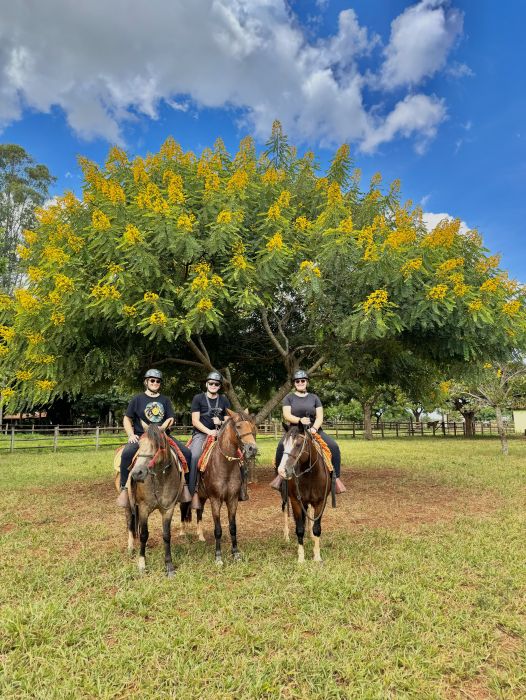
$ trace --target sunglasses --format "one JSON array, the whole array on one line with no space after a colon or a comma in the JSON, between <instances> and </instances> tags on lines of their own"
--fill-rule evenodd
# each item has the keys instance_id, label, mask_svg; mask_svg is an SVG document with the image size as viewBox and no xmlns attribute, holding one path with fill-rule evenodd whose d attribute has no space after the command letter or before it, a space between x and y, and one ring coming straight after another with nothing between
<instances>
[{"instance_id":1,"label":"sunglasses","mask_svg":"<svg viewBox=\"0 0 526 700\"><path fill-rule=\"evenodd\" d=\"M161 382L161 380L152 378L149 378L148 381L152 383L160 384Z\"/></svg>"},{"instance_id":2,"label":"sunglasses","mask_svg":"<svg viewBox=\"0 0 526 700\"><path fill-rule=\"evenodd\" d=\"M297 379L293 381L296 383L305 383L308 381L305 379Z\"/></svg>"},{"instance_id":3,"label":"sunglasses","mask_svg":"<svg viewBox=\"0 0 526 700\"><path fill-rule=\"evenodd\" d=\"M222 385L218 382L210 381L206 384L208 384L208 386L220 386Z\"/></svg>"}]
</instances>

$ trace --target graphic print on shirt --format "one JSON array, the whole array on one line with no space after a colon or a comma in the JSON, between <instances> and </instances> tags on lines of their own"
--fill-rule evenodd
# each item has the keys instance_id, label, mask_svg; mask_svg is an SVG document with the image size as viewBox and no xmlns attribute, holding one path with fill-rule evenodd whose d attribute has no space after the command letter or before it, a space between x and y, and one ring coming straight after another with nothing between
<instances>
[{"instance_id":1,"label":"graphic print on shirt","mask_svg":"<svg viewBox=\"0 0 526 700\"><path fill-rule=\"evenodd\" d=\"M151 401L145 406L144 413L148 421L155 424L163 422L165 411L163 404L157 401Z\"/></svg>"}]
</instances>

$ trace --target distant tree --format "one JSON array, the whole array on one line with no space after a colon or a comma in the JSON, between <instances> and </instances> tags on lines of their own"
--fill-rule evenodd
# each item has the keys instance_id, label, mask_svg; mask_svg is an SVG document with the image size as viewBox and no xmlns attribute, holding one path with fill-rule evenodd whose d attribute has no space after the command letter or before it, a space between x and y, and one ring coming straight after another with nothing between
<instances>
[{"instance_id":1,"label":"distant tree","mask_svg":"<svg viewBox=\"0 0 526 700\"><path fill-rule=\"evenodd\" d=\"M55 180L45 165L35 163L22 147L14 144L0 144L0 288L9 293L20 281L22 273L18 266L19 258L16 247L24 240L24 232L33 228L36 222L35 213L36 207L41 206L49 195L49 188ZM31 241L35 235L32 231L27 234Z\"/></svg>"},{"instance_id":2,"label":"distant tree","mask_svg":"<svg viewBox=\"0 0 526 700\"><path fill-rule=\"evenodd\" d=\"M291 388L290 375L299 365L313 372L330 360L343 368L350 357L359 364L358 374L346 375L363 389L360 400L367 410L375 406L382 375L394 376L381 367L387 352L377 350L383 345L440 363L453 358L502 357L510 346L518 342L525 319L524 292L497 268L498 260L487 255L476 232L460 233L460 221L442 221L430 234L424 227L421 210L400 202L398 181L381 191L381 175L375 175L365 192L360 190L358 170L353 170L348 145L338 149L325 176L318 174L313 153L298 156L276 122L266 151L258 157L253 141L245 138L232 158L220 140L198 157L169 139L157 154L131 160L122 150L113 147L103 168L81 158L84 177L82 202L69 192L37 214L38 223L19 249L29 286L14 290L14 299L0 297L4 320L0 325L0 372L4 398L27 406L65 391L75 395L109 381L136 381L147 366L159 366L193 384L214 367L224 372L226 391L237 408L245 396L261 399L257 420L263 420ZM370 372L361 357L366 355L372 363Z\"/></svg>"}]
</instances>

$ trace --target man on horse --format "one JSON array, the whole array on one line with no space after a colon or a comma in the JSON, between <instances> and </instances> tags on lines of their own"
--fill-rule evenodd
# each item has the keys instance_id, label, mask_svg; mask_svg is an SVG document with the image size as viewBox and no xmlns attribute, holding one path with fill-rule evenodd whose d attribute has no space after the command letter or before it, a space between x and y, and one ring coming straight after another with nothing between
<instances>
[{"instance_id":1,"label":"man on horse","mask_svg":"<svg viewBox=\"0 0 526 700\"><path fill-rule=\"evenodd\" d=\"M206 381L206 391L195 395L191 405L191 412L193 431L190 448L191 458L189 488L192 495L196 490L198 471L198 463L208 436L217 437L219 429L227 417L226 410L231 407L227 397L220 393L223 379L221 373L212 370L208 375ZM242 468L242 482L239 500L248 500L245 474Z\"/></svg>"},{"instance_id":2,"label":"man on horse","mask_svg":"<svg viewBox=\"0 0 526 700\"><path fill-rule=\"evenodd\" d=\"M162 374L158 369L148 369L144 376L144 392L133 397L129 403L123 421L123 425L128 437L128 443L122 451L120 469L120 493L117 499L117 505L125 508L128 504L128 496L126 485L128 478L128 471L132 461L139 447L139 441L149 423L155 425L166 432L174 424L174 412L170 399L160 393ZM190 451L180 441L175 441L189 464L191 457Z\"/></svg>"}]
</instances>

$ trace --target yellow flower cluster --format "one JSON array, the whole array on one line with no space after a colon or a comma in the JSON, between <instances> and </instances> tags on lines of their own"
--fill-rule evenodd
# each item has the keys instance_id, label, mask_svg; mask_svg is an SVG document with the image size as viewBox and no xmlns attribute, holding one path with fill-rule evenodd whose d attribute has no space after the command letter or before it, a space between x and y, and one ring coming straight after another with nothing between
<instances>
[{"instance_id":1,"label":"yellow flower cluster","mask_svg":"<svg viewBox=\"0 0 526 700\"><path fill-rule=\"evenodd\" d=\"M35 211L36 218L43 224L52 224L56 222L57 211L57 207L53 206L48 208L37 208Z\"/></svg>"},{"instance_id":2,"label":"yellow flower cluster","mask_svg":"<svg viewBox=\"0 0 526 700\"><path fill-rule=\"evenodd\" d=\"M126 227L122 237L124 242L128 245L135 245L143 241L143 235L136 226L132 224L128 224Z\"/></svg>"},{"instance_id":3,"label":"yellow flower cluster","mask_svg":"<svg viewBox=\"0 0 526 700\"><path fill-rule=\"evenodd\" d=\"M481 300L474 300L468 304L468 309L473 312L478 311L482 308L483 304Z\"/></svg>"},{"instance_id":4,"label":"yellow flower cluster","mask_svg":"<svg viewBox=\"0 0 526 700\"><path fill-rule=\"evenodd\" d=\"M288 207L290 205L291 197L291 193L287 190L283 190L280 194L280 195L277 201L278 206L284 208Z\"/></svg>"},{"instance_id":5,"label":"yellow flower cluster","mask_svg":"<svg viewBox=\"0 0 526 700\"><path fill-rule=\"evenodd\" d=\"M65 321L65 316L62 312L56 311L54 311L51 316L51 320L53 324L53 325L57 326L62 325Z\"/></svg>"},{"instance_id":6,"label":"yellow flower cluster","mask_svg":"<svg viewBox=\"0 0 526 700\"><path fill-rule=\"evenodd\" d=\"M514 300L508 302L503 305L502 309L503 313L509 316L514 316L518 314L521 308L521 302L518 300Z\"/></svg>"},{"instance_id":7,"label":"yellow flower cluster","mask_svg":"<svg viewBox=\"0 0 526 700\"><path fill-rule=\"evenodd\" d=\"M220 180L219 176L216 172L208 170L205 176L205 195L209 195L214 192L218 191L220 188Z\"/></svg>"},{"instance_id":8,"label":"yellow flower cluster","mask_svg":"<svg viewBox=\"0 0 526 700\"><path fill-rule=\"evenodd\" d=\"M209 281L206 275L201 274L201 275L196 276L193 280L191 284L191 288L195 291L199 290L203 291L207 289L209 285Z\"/></svg>"},{"instance_id":9,"label":"yellow flower cluster","mask_svg":"<svg viewBox=\"0 0 526 700\"><path fill-rule=\"evenodd\" d=\"M9 349L7 345L1 344L0 345L0 357L4 357L9 353Z\"/></svg>"},{"instance_id":10,"label":"yellow flower cluster","mask_svg":"<svg viewBox=\"0 0 526 700\"><path fill-rule=\"evenodd\" d=\"M233 267L240 270L243 270L248 268L248 263L245 257L241 254L237 254L232 258L231 262Z\"/></svg>"},{"instance_id":11,"label":"yellow flower cluster","mask_svg":"<svg viewBox=\"0 0 526 700\"><path fill-rule=\"evenodd\" d=\"M168 182L167 193L168 200L171 204L178 205L184 204L185 200L185 195L183 189L183 178L178 174L171 172L166 172L164 178L166 181L166 176L169 178Z\"/></svg>"},{"instance_id":12,"label":"yellow flower cluster","mask_svg":"<svg viewBox=\"0 0 526 700\"><path fill-rule=\"evenodd\" d=\"M14 338L15 334L15 330L11 327L6 326L4 325L0 325L0 336L4 341L8 342Z\"/></svg>"},{"instance_id":13,"label":"yellow flower cluster","mask_svg":"<svg viewBox=\"0 0 526 700\"><path fill-rule=\"evenodd\" d=\"M381 192L377 189L372 189L368 194L366 198L368 202L374 203L379 200L381 196Z\"/></svg>"},{"instance_id":14,"label":"yellow flower cluster","mask_svg":"<svg viewBox=\"0 0 526 700\"><path fill-rule=\"evenodd\" d=\"M339 226L338 228L343 232L347 234L351 234L354 230L354 226L351 214L348 215L348 216L340 221Z\"/></svg>"},{"instance_id":15,"label":"yellow flower cluster","mask_svg":"<svg viewBox=\"0 0 526 700\"><path fill-rule=\"evenodd\" d=\"M451 388L452 382L452 380L447 380L449 381L444 381L440 382L439 387L442 393L447 394L449 394Z\"/></svg>"},{"instance_id":16,"label":"yellow flower cluster","mask_svg":"<svg viewBox=\"0 0 526 700\"><path fill-rule=\"evenodd\" d=\"M28 259L30 255L30 251L28 247L18 244L16 248L17 255L18 255L20 259L24 260Z\"/></svg>"},{"instance_id":17,"label":"yellow flower cluster","mask_svg":"<svg viewBox=\"0 0 526 700\"><path fill-rule=\"evenodd\" d=\"M38 380L37 379L36 384L39 389L43 391L50 391L55 388L56 384L57 386L57 381L47 380Z\"/></svg>"},{"instance_id":18,"label":"yellow flower cluster","mask_svg":"<svg viewBox=\"0 0 526 700\"><path fill-rule=\"evenodd\" d=\"M219 287L223 287L224 285L223 279L218 275L214 274L211 279L211 284L214 286Z\"/></svg>"},{"instance_id":19,"label":"yellow flower cluster","mask_svg":"<svg viewBox=\"0 0 526 700\"><path fill-rule=\"evenodd\" d=\"M448 290L448 286L444 284L440 284L433 287L429 290L427 294L427 298L433 300L443 300L447 295Z\"/></svg>"},{"instance_id":20,"label":"yellow flower cluster","mask_svg":"<svg viewBox=\"0 0 526 700\"><path fill-rule=\"evenodd\" d=\"M232 212L231 212L227 210L223 210L218 214L217 219L217 223L220 224L227 224L231 223L232 219Z\"/></svg>"},{"instance_id":21,"label":"yellow flower cluster","mask_svg":"<svg viewBox=\"0 0 526 700\"><path fill-rule=\"evenodd\" d=\"M126 200L126 196L122 187L119 183L112 179L108 180L104 178L100 178L98 185L98 188L105 197L113 204L124 204Z\"/></svg>"},{"instance_id":22,"label":"yellow flower cluster","mask_svg":"<svg viewBox=\"0 0 526 700\"><path fill-rule=\"evenodd\" d=\"M468 292L469 290L469 286L467 285L462 281L459 281L455 283L453 287L453 291L455 295L461 297L465 296Z\"/></svg>"},{"instance_id":23,"label":"yellow flower cluster","mask_svg":"<svg viewBox=\"0 0 526 700\"><path fill-rule=\"evenodd\" d=\"M282 234L278 232L271 237L266 244L266 249L270 252L283 249L284 245L283 241Z\"/></svg>"},{"instance_id":24,"label":"yellow flower cluster","mask_svg":"<svg viewBox=\"0 0 526 700\"><path fill-rule=\"evenodd\" d=\"M311 273L317 277L321 277L321 272L317 264L309 260L305 260L300 263L300 271L304 273L303 278L305 281L309 281Z\"/></svg>"},{"instance_id":25,"label":"yellow flower cluster","mask_svg":"<svg viewBox=\"0 0 526 700\"><path fill-rule=\"evenodd\" d=\"M376 187L382 182L382 176L380 172L378 171L372 176L371 181L371 186Z\"/></svg>"},{"instance_id":26,"label":"yellow flower cluster","mask_svg":"<svg viewBox=\"0 0 526 700\"><path fill-rule=\"evenodd\" d=\"M1 293L0 298L0 310L6 310L12 307L13 303L12 299L7 295Z\"/></svg>"},{"instance_id":27,"label":"yellow flower cluster","mask_svg":"<svg viewBox=\"0 0 526 700\"><path fill-rule=\"evenodd\" d=\"M26 336L30 345L36 345L41 343L44 341L44 337L42 333L40 332L29 332Z\"/></svg>"},{"instance_id":28,"label":"yellow flower cluster","mask_svg":"<svg viewBox=\"0 0 526 700\"><path fill-rule=\"evenodd\" d=\"M121 298L121 294L119 290L113 285L109 284L102 284L98 283L91 291L90 295L97 299L108 299L117 300Z\"/></svg>"},{"instance_id":29,"label":"yellow flower cluster","mask_svg":"<svg viewBox=\"0 0 526 700\"><path fill-rule=\"evenodd\" d=\"M199 301L197 305L197 309L201 312L205 312L210 310L213 308L213 304L210 298L204 298Z\"/></svg>"},{"instance_id":30,"label":"yellow flower cluster","mask_svg":"<svg viewBox=\"0 0 526 700\"><path fill-rule=\"evenodd\" d=\"M122 149L116 146L112 146L109 151L108 156L106 162L106 166L109 167L113 164L120 165L126 165L128 162L128 158L126 152Z\"/></svg>"},{"instance_id":31,"label":"yellow flower cluster","mask_svg":"<svg viewBox=\"0 0 526 700\"><path fill-rule=\"evenodd\" d=\"M412 272L421 269L423 262L422 258L416 258L408 261L401 267L401 271L402 275L406 278L410 276Z\"/></svg>"},{"instance_id":32,"label":"yellow flower cluster","mask_svg":"<svg viewBox=\"0 0 526 700\"><path fill-rule=\"evenodd\" d=\"M51 364L55 361L56 357L50 354L44 354L42 355L33 355L27 358L33 362L37 364L41 364L46 365Z\"/></svg>"},{"instance_id":33,"label":"yellow flower cluster","mask_svg":"<svg viewBox=\"0 0 526 700\"><path fill-rule=\"evenodd\" d=\"M5 387L7 388L3 388L0 392L0 394L4 400L8 400L16 393L15 390L9 387Z\"/></svg>"},{"instance_id":34,"label":"yellow flower cluster","mask_svg":"<svg viewBox=\"0 0 526 700\"><path fill-rule=\"evenodd\" d=\"M26 370L20 370L16 372L15 373L15 377L20 381L26 381L30 380L33 376L33 372Z\"/></svg>"},{"instance_id":35,"label":"yellow flower cluster","mask_svg":"<svg viewBox=\"0 0 526 700\"><path fill-rule=\"evenodd\" d=\"M136 316L137 313L137 309L133 306L128 305L124 305L123 308L123 314L128 317L132 317Z\"/></svg>"},{"instance_id":36,"label":"yellow flower cluster","mask_svg":"<svg viewBox=\"0 0 526 700\"><path fill-rule=\"evenodd\" d=\"M342 193L340 187L337 182L332 182L329 186L327 190L327 200L329 206L335 206L340 204L343 202L343 198Z\"/></svg>"},{"instance_id":37,"label":"yellow flower cluster","mask_svg":"<svg viewBox=\"0 0 526 700\"><path fill-rule=\"evenodd\" d=\"M38 236L36 232L27 229L23 231L23 236L27 244L31 246L32 245L37 241Z\"/></svg>"},{"instance_id":38,"label":"yellow flower cluster","mask_svg":"<svg viewBox=\"0 0 526 700\"><path fill-rule=\"evenodd\" d=\"M267 219L270 220L275 220L273 221L279 220L281 213L280 206L276 203L275 202L268 210L267 215Z\"/></svg>"},{"instance_id":39,"label":"yellow flower cluster","mask_svg":"<svg viewBox=\"0 0 526 700\"><path fill-rule=\"evenodd\" d=\"M48 301L55 306L56 306L62 303L63 299L63 295L58 292L59 291L53 290L48 294Z\"/></svg>"},{"instance_id":40,"label":"yellow flower cluster","mask_svg":"<svg viewBox=\"0 0 526 700\"><path fill-rule=\"evenodd\" d=\"M192 214L188 214L184 213L178 217L177 222L178 227L188 232L192 232L195 221L195 215L191 213Z\"/></svg>"},{"instance_id":41,"label":"yellow flower cluster","mask_svg":"<svg viewBox=\"0 0 526 700\"><path fill-rule=\"evenodd\" d=\"M15 297L17 301L24 310L30 312L38 308L40 304L38 299L31 294L25 289L16 289L15 292Z\"/></svg>"},{"instance_id":42,"label":"yellow flower cluster","mask_svg":"<svg viewBox=\"0 0 526 700\"><path fill-rule=\"evenodd\" d=\"M480 287L480 292L493 292L497 290L501 281L498 278L494 277L486 280Z\"/></svg>"},{"instance_id":43,"label":"yellow flower cluster","mask_svg":"<svg viewBox=\"0 0 526 700\"><path fill-rule=\"evenodd\" d=\"M155 302L159 299L159 295L153 292L144 292L143 300L147 302Z\"/></svg>"},{"instance_id":44,"label":"yellow flower cluster","mask_svg":"<svg viewBox=\"0 0 526 700\"><path fill-rule=\"evenodd\" d=\"M152 313L149 319L150 324L158 326L165 326L168 320L167 316L161 311L157 311Z\"/></svg>"},{"instance_id":45,"label":"yellow flower cluster","mask_svg":"<svg viewBox=\"0 0 526 700\"><path fill-rule=\"evenodd\" d=\"M308 230L308 228L312 225L306 217L302 215L302 216L297 217L295 221L295 225L299 230L304 231Z\"/></svg>"},{"instance_id":46,"label":"yellow flower cluster","mask_svg":"<svg viewBox=\"0 0 526 700\"><path fill-rule=\"evenodd\" d=\"M108 273L111 275L117 275L121 273L124 269L123 265L118 264L114 262L112 262L108 264Z\"/></svg>"},{"instance_id":47,"label":"yellow flower cluster","mask_svg":"<svg viewBox=\"0 0 526 700\"><path fill-rule=\"evenodd\" d=\"M242 191L247 187L248 183L248 175L246 171L242 169L237 169L230 178L227 183L227 189L229 192L238 191Z\"/></svg>"},{"instance_id":48,"label":"yellow flower cluster","mask_svg":"<svg viewBox=\"0 0 526 700\"><path fill-rule=\"evenodd\" d=\"M464 265L464 258L461 257L457 258L451 258L445 261L438 266L437 271L439 274L443 274L455 269Z\"/></svg>"},{"instance_id":49,"label":"yellow flower cluster","mask_svg":"<svg viewBox=\"0 0 526 700\"><path fill-rule=\"evenodd\" d=\"M483 365L484 370L485 369L492 369L493 365L491 363L487 362Z\"/></svg>"},{"instance_id":50,"label":"yellow flower cluster","mask_svg":"<svg viewBox=\"0 0 526 700\"><path fill-rule=\"evenodd\" d=\"M148 182L145 189L140 190L136 198L137 206L142 209L147 209L159 214L168 214L170 210L167 202L162 197L159 187L154 182Z\"/></svg>"},{"instance_id":51,"label":"yellow flower cluster","mask_svg":"<svg viewBox=\"0 0 526 700\"><path fill-rule=\"evenodd\" d=\"M77 253L81 250L84 245L84 241L83 241L82 237L74 235L72 232L67 238L67 242L70 247L73 251Z\"/></svg>"},{"instance_id":52,"label":"yellow flower cluster","mask_svg":"<svg viewBox=\"0 0 526 700\"><path fill-rule=\"evenodd\" d=\"M200 262L194 266L194 271L196 275L206 275L211 271L211 267L209 263L205 262ZM243 247L243 251L244 249L243 245L241 242L241 246Z\"/></svg>"},{"instance_id":53,"label":"yellow flower cluster","mask_svg":"<svg viewBox=\"0 0 526 700\"><path fill-rule=\"evenodd\" d=\"M388 304L389 295L387 291L383 289L377 289L369 295L363 303L363 308L365 313L369 313L371 309L380 310Z\"/></svg>"},{"instance_id":54,"label":"yellow flower cluster","mask_svg":"<svg viewBox=\"0 0 526 700\"><path fill-rule=\"evenodd\" d=\"M61 274L54 275L55 285L55 289L59 292L63 293L72 291L75 287L74 281L69 277L65 275Z\"/></svg>"},{"instance_id":55,"label":"yellow flower cluster","mask_svg":"<svg viewBox=\"0 0 526 700\"><path fill-rule=\"evenodd\" d=\"M27 271L28 279L32 282L39 282L44 276L44 272L39 268L34 266L30 266Z\"/></svg>"},{"instance_id":56,"label":"yellow flower cluster","mask_svg":"<svg viewBox=\"0 0 526 700\"><path fill-rule=\"evenodd\" d=\"M111 224L110 220L105 213L98 209L95 209L92 214L92 226L97 230L106 230L110 228Z\"/></svg>"},{"instance_id":57,"label":"yellow flower cluster","mask_svg":"<svg viewBox=\"0 0 526 700\"><path fill-rule=\"evenodd\" d=\"M499 255L494 255L492 256L485 257L477 262L475 267L478 272L485 273L492 269L497 268L500 262L501 256Z\"/></svg>"},{"instance_id":58,"label":"yellow flower cluster","mask_svg":"<svg viewBox=\"0 0 526 700\"><path fill-rule=\"evenodd\" d=\"M396 249L404 245L408 245L414 242L416 238L416 231L411 228L401 228L403 229L398 229L390 233L387 237L385 241L385 245L394 249Z\"/></svg>"},{"instance_id":59,"label":"yellow flower cluster","mask_svg":"<svg viewBox=\"0 0 526 700\"><path fill-rule=\"evenodd\" d=\"M60 266L69 260L69 255L67 254L60 248L52 246L47 246L43 249L42 256L49 262Z\"/></svg>"},{"instance_id":60,"label":"yellow flower cluster","mask_svg":"<svg viewBox=\"0 0 526 700\"><path fill-rule=\"evenodd\" d=\"M173 137L169 136L163 144L160 149L160 155L164 158L168 160L172 160L177 158L182 154L182 150L180 145L175 141Z\"/></svg>"},{"instance_id":61,"label":"yellow flower cluster","mask_svg":"<svg viewBox=\"0 0 526 700\"><path fill-rule=\"evenodd\" d=\"M316 190L325 191L327 191L329 185L329 181L326 177L322 177L317 179L316 184L315 186Z\"/></svg>"},{"instance_id":62,"label":"yellow flower cluster","mask_svg":"<svg viewBox=\"0 0 526 700\"><path fill-rule=\"evenodd\" d=\"M133 162L132 167L132 172L135 184L145 184L149 182L149 177L145 167L145 163L141 157L137 157Z\"/></svg>"},{"instance_id":63,"label":"yellow flower cluster","mask_svg":"<svg viewBox=\"0 0 526 700\"><path fill-rule=\"evenodd\" d=\"M444 219L437 224L437 225L424 239L421 244L424 246L433 247L431 248L442 246L446 248L451 247L459 231L460 225L460 219L448 220L449 219Z\"/></svg>"},{"instance_id":64,"label":"yellow flower cluster","mask_svg":"<svg viewBox=\"0 0 526 700\"><path fill-rule=\"evenodd\" d=\"M284 179L285 175L284 175L283 171L278 171L272 166L266 170L261 179L263 183L267 185L273 185L279 182Z\"/></svg>"}]
</instances>

